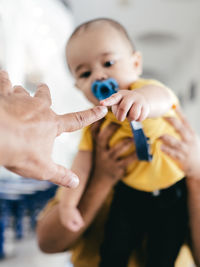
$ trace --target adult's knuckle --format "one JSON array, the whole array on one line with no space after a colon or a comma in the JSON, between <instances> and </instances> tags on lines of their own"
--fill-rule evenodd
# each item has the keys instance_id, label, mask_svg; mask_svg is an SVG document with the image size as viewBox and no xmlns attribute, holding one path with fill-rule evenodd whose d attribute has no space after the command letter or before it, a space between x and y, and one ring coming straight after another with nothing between
<instances>
[{"instance_id":1,"label":"adult's knuckle","mask_svg":"<svg viewBox=\"0 0 200 267\"><path fill-rule=\"evenodd\" d=\"M75 119L77 122L80 128L81 127L82 127L86 121L85 117L81 114L83 113L78 113L80 112L76 113L75 114ZM94 112L93 110L92 112Z\"/></svg>"},{"instance_id":2,"label":"adult's knuckle","mask_svg":"<svg viewBox=\"0 0 200 267\"><path fill-rule=\"evenodd\" d=\"M10 83L7 77L3 76L1 78L1 88L4 89L4 88L9 86Z\"/></svg>"}]
</instances>

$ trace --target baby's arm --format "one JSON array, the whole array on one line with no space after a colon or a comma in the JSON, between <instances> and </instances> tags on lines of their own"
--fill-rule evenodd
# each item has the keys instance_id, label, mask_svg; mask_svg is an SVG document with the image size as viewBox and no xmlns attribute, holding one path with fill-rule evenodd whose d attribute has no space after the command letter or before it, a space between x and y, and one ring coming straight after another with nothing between
<instances>
[{"instance_id":1,"label":"baby's arm","mask_svg":"<svg viewBox=\"0 0 200 267\"><path fill-rule=\"evenodd\" d=\"M138 89L132 90L121 90L115 94L106 99L101 101L100 103L105 106L112 106L112 110L118 120L123 121L127 117L130 121L134 120L141 121L147 118L150 118L162 116L165 113L173 106L173 99L169 90L169 89L163 86L151 85L146 85Z\"/></svg>"},{"instance_id":2,"label":"baby's arm","mask_svg":"<svg viewBox=\"0 0 200 267\"><path fill-rule=\"evenodd\" d=\"M80 183L78 187L74 189L63 188L61 194L61 199L59 205L60 216L62 224L70 230L73 231L78 231L84 224L84 222L80 213L77 207L78 204L87 183L91 168L91 152L87 151L79 151L76 156L73 162L72 167L72 171L75 171L78 176L80 179Z\"/></svg>"}]
</instances>

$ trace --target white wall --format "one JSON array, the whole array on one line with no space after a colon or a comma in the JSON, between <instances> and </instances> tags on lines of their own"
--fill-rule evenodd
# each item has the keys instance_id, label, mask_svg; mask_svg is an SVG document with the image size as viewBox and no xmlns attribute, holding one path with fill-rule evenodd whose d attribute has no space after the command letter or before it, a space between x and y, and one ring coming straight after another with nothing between
<instances>
[{"instance_id":1,"label":"white wall","mask_svg":"<svg viewBox=\"0 0 200 267\"><path fill-rule=\"evenodd\" d=\"M53 103L52 107L54 111L60 114L85 109L88 104L77 90L74 88L73 81L65 63L65 45L68 38L73 29L73 18L70 10L67 10L61 2L56 0L0 0L0 49L0 64L9 74L13 84L23 84L32 94L35 90L38 83L43 82L47 83L50 89ZM70 134L64 134L56 139L53 156L57 163L70 167L75 152L76 152L79 135L78 133L72 133ZM0 176L6 176L5 172L0 171Z\"/></svg>"},{"instance_id":2,"label":"white wall","mask_svg":"<svg viewBox=\"0 0 200 267\"><path fill-rule=\"evenodd\" d=\"M109 17L117 20L123 24L136 44L137 49L142 51L144 59L144 73L148 77L157 78L172 88L183 100L183 107L194 127L200 132L200 125L198 125L198 115L200 108L198 104L200 100L200 93L197 94L195 101L191 102L188 98L190 85L193 80L197 84L199 92L200 86L200 51L199 47L200 41L200 0L108 0L86 0L82 1L78 0L72 0L70 1L75 18L75 23L79 24L87 20L98 17Z\"/></svg>"}]
</instances>

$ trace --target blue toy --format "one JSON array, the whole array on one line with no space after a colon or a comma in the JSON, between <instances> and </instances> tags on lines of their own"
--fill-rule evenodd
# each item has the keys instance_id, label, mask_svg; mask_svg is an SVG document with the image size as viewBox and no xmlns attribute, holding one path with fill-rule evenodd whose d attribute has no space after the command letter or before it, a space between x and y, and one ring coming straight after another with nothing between
<instances>
[{"instance_id":1,"label":"blue toy","mask_svg":"<svg viewBox=\"0 0 200 267\"><path fill-rule=\"evenodd\" d=\"M150 161L152 160L152 156L150 153L150 146L148 142L149 138L146 137L142 128L142 124L140 122L132 121L131 120L130 125L134 136L134 140L136 148L136 152L139 160L144 161ZM93 82L91 90L95 97L100 101L111 96L113 94L117 92L119 88L117 82L112 78L109 79L101 81L97 81Z\"/></svg>"}]
</instances>

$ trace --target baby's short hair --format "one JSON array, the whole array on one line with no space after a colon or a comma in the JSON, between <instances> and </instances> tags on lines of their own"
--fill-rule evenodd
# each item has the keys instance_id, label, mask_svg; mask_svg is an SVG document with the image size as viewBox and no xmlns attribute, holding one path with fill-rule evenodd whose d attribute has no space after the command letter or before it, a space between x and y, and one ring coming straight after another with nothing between
<instances>
[{"instance_id":1,"label":"baby's short hair","mask_svg":"<svg viewBox=\"0 0 200 267\"><path fill-rule=\"evenodd\" d=\"M134 52L135 48L135 47L132 41L125 28L118 22L112 19L108 18L97 18L85 22L76 27L72 34L71 35L69 39L69 41L74 37L82 30L86 30L90 28L93 24L100 22L109 24L111 26L119 31L128 42L133 50Z\"/></svg>"}]
</instances>

